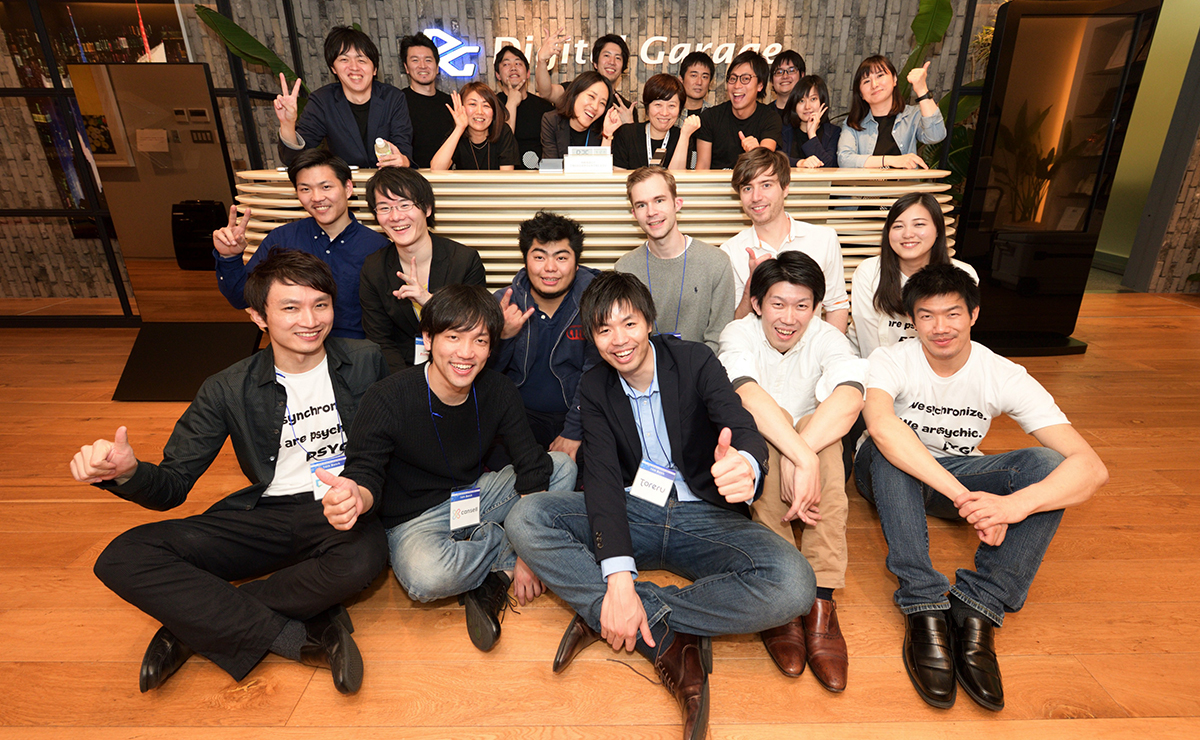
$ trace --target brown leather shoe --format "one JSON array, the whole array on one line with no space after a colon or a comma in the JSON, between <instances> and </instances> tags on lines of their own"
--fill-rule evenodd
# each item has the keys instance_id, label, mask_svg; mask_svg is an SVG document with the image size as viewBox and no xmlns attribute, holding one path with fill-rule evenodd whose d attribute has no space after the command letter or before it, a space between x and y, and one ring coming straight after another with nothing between
<instances>
[{"instance_id":1,"label":"brown leather shoe","mask_svg":"<svg viewBox=\"0 0 1200 740\"><path fill-rule=\"evenodd\" d=\"M813 670L813 674L826 689L833 692L842 692L847 687L848 659L846 642L840 630L834 601L817 598L809 614L802 617L807 650L807 659Z\"/></svg>"},{"instance_id":2,"label":"brown leather shoe","mask_svg":"<svg viewBox=\"0 0 1200 740\"><path fill-rule=\"evenodd\" d=\"M684 740L703 740L707 735L709 708L709 697L708 674L704 665L702 639L694 635L676 632L672 644L655 659L654 665L663 684L674 696L682 709L684 717Z\"/></svg>"},{"instance_id":3,"label":"brown leather shoe","mask_svg":"<svg viewBox=\"0 0 1200 740\"><path fill-rule=\"evenodd\" d=\"M574 658L587 647L601 639L601 635L593 630L580 615L575 614L563 635L553 662L553 670L555 674L561 673Z\"/></svg>"},{"instance_id":4,"label":"brown leather shoe","mask_svg":"<svg viewBox=\"0 0 1200 740\"><path fill-rule=\"evenodd\" d=\"M799 677L804 671L807 658L807 649L803 617L798 617L783 625L760 632L760 636L770 656L783 674L790 677Z\"/></svg>"}]
</instances>

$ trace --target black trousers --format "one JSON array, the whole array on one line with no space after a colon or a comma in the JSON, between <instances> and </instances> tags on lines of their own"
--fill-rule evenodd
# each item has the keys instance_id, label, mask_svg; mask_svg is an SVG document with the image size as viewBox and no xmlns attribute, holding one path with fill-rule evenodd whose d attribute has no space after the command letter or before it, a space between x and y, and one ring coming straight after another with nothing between
<instances>
[{"instance_id":1,"label":"black trousers","mask_svg":"<svg viewBox=\"0 0 1200 740\"><path fill-rule=\"evenodd\" d=\"M240 682L264 656L289 619L307 620L365 589L387 564L387 545L383 527L375 515L359 520L351 531L338 531L327 522L321 504L306 493L282 497L263 497L253 510L216 510L183 519L146 524L130 530L114 539L98 558L94 570L99 579L116 594L162 623L187 646L208 658ZM235 587L229 582L270 575Z\"/></svg>"}]
</instances>

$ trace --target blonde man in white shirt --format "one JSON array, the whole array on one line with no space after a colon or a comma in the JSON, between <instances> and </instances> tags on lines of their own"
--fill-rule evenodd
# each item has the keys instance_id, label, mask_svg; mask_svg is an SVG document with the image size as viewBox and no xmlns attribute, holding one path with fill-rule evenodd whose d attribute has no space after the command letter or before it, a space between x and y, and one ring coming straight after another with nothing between
<instances>
[{"instance_id":1,"label":"blonde man in white shirt","mask_svg":"<svg viewBox=\"0 0 1200 740\"><path fill-rule=\"evenodd\" d=\"M721 334L719 357L743 403L768 443L770 455L763 493L753 504L753 518L794 544L793 522L799 520L805 525L800 550L814 570L818 590L812 611L786 624L760 633L769 653L785 676L798 677L807 663L820 683L828 690L841 693L846 687L848 667L847 647L837 620L833 590L844 587L847 562L846 523L848 510L840 442L861 411L867 364L857 357L845 336L815 315L826 289L822 268L806 253L792 251L759 265L750 281L751 314L729 324Z\"/></svg>"},{"instance_id":2,"label":"blonde man in white shirt","mask_svg":"<svg viewBox=\"0 0 1200 740\"><path fill-rule=\"evenodd\" d=\"M903 654L904 665L919 695L933 707L948 708L954 704L958 683L979 705L997 712L1004 707L1003 686L994 648L994 628L1002 624L1004 613L1020 610L1065 508L1086 502L1108 479L1104 464L1068 421L1049 393L1020 366L971 341L970 330L979 315L979 289L972 277L951 264L932 265L912 275L903 289L904 310L914 324L918 339L878 349L871 355L864 412L869 434L855 457L855 476L860 493L877 507L888 550L887 567L900 581L894 597L907 622ZM973 569L958 569L954 584L932 567L926 513L945 518L966 520L980 538ZM986 456L976 449L996 415L1006 413L1043 446Z\"/></svg>"},{"instance_id":3,"label":"blonde man in white shirt","mask_svg":"<svg viewBox=\"0 0 1200 740\"><path fill-rule=\"evenodd\" d=\"M822 303L826 322L845 334L848 323L850 301L845 289L845 278L841 247L836 232L830 227L813 225L793 219L784 209L790 186L790 168L786 155L762 148L756 148L740 156L733 170L731 185L738 194L744 211L753 225L725 242L721 248L729 256L734 275L737 305L734 318L742 318L751 312L748 284L757 265L786 251L801 251L813 258L820 266L825 279L825 295Z\"/></svg>"}]
</instances>

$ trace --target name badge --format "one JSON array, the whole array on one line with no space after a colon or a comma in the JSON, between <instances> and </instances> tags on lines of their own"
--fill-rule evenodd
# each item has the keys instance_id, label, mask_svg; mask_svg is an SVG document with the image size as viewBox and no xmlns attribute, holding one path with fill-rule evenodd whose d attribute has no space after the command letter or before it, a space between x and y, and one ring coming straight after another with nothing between
<instances>
[{"instance_id":1,"label":"name badge","mask_svg":"<svg viewBox=\"0 0 1200 740\"><path fill-rule=\"evenodd\" d=\"M669 468L658 465L648 460L643 459L629 492L632 496L649 502L661 507L666 505L675 480L675 472Z\"/></svg>"},{"instance_id":2,"label":"name badge","mask_svg":"<svg viewBox=\"0 0 1200 740\"><path fill-rule=\"evenodd\" d=\"M466 527L478 525L480 521L480 503L481 489L477 487L459 489L451 492L450 527L452 531Z\"/></svg>"},{"instance_id":3,"label":"name badge","mask_svg":"<svg viewBox=\"0 0 1200 740\"><path fill-rule=\"evenodd\" d=\"M414 349L414 366L423 364L428 360L429 354L427 349L424 344L422 335L415 338Z\"/></svg>"},{"instance_id":4,"label":"name badge","mask_svg":"<svg viewBox=\"0 0 1200 740\"><path fill-rule=\"evenodd\" d=\"M322 500L324 496L330 487L317 477L317 470L323 469L335 476L339 476L345 467L346 456L342 454L309 463L310 473L315 500Z\"/></svg>"}]
</instances>

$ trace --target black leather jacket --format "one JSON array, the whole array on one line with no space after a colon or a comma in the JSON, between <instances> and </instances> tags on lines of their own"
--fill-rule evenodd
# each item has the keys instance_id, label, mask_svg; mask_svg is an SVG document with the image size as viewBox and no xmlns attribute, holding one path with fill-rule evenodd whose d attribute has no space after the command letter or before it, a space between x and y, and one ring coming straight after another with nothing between
<instances>
[{"instance_id":1,"label":"black leather jacket","mask_svg":"<svg viewBox=\"0 0 1200 740\"><path fill-rule=\"evenodd\" d=\"M140 461L132 478L121 486L109 481L95 485L149 509L164 511L182 504L196 481L208 469L229 436L240 466L250 484L213 505L210 510L233 509L251 510L273 478L285 413L286 391L275 379L272 347L267 348L206 379L194 400L176 424L163 452L163 461L158 465ZM325 342L331 378L341 422L348 430L364 393L372 384L388 375L379 347L370 341L330 337Z\"/></svg>"}]
</instances>

